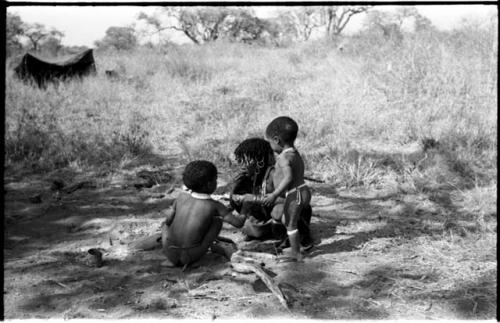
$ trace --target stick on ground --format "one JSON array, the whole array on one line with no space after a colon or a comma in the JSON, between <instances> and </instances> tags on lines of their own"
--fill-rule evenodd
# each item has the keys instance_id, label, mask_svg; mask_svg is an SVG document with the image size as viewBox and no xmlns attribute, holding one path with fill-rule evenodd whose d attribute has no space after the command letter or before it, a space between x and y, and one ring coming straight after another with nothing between
<instances>
[{"instance_id":1,"label":"stick on ground","mask_svg":"<svg viewBox=\"0 0 500 323\"><path fill-rule=\"evenodd\" d=\"M232 255L231 260L231 264L234 270L241 273L245 273L254 272L264 283L269 289L278 299L283 306L287 309L289 309L288 301L280 288L269 275L263 271L259 264L255 263L255 261L244 256L238 251Z\"/></svg>"}]
</instances>

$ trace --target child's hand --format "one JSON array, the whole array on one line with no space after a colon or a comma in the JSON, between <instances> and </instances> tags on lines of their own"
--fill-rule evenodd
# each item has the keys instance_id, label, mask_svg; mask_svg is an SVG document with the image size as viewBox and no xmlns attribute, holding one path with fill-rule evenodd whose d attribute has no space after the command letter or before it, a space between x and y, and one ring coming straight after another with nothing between
<instances>
[{"instance_id":1,"label":"child's hand","mask_svg":"<svg viewBox=\"0 0 500 323\"><path fill-rule=\"evenodd\" d=\"M237 194L230 194L229 196L229 200L235 202L239 203L242 202L243 198L243 195Z\"/></svg>"},{"instance_id":2,"label":"child's hand","mask_svg":"<svg viewBox=\"0 0 500 323\"><path fill-rule=\"evenodd\" d=\"M267 207L273 206L275 201L277 197L273 194L266 194L265 198L264 196L263 204Z\"/></svg>"}]
</instances>

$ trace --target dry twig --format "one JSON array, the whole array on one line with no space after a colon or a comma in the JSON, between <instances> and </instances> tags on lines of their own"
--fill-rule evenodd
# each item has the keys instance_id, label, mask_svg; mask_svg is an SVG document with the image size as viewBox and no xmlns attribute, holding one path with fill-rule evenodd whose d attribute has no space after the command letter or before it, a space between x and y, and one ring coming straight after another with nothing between
<instances>
[{"instance_id":1,"label":"dry twig","mask_svg":"<svg viewBox=\"0 0 500 323\"><path fill-rule=\"evenodd\" d=\"M248 255L257 253L252 253L246 252L238 251L232 255L231 260L231 264L234 270L241 273L247 273L254 272L265 284L269 289L279 300L282 305L287 309L289 309L288 302L285 296L280 288L268 274L263 271L258 263L252 258L248 257ZM269 258L263 255L258 255L262 257ZM274 256L268 254L264 254L269 256L274 257Z\"/></svg>"}]
</instances>

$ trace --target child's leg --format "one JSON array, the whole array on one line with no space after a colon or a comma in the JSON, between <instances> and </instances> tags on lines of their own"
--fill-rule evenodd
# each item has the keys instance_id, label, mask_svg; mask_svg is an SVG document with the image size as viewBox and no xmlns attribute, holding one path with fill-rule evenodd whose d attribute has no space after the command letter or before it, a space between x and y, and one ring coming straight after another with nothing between
<instances>
[{"instance_id":1,"label":"child's leg","mask_svg":"<svg viewBox=\"0 0 500 323\"><path fill-rule=\"evenodd\" d=\"M271 229L273 237L273 238L281 240L285 240L287 238L286 231L283 220L284 207L284 203L278 203L276 204L275 204L271 212L271 216L272 220Z\"/></svg>"},{"instance_id":2,"label":"child's leg","mask_svg":"<svg viewBox=\"0 0 500 323\"><path fill-rule=\"evenodd\" d=\"M168 235L168 228L165 222L163 222L161 228L161 235L162 251L165 253L168 247L167 241Z\"/></svg>"},{"instance_id":3,"label":"child's leg","mask_svg":"<svg viewBox=\"0 0 500 323\"><path fill-rule=\"evenodd\" d=\"M282 220L283 213L284 207L284 203L278 203L274 205L272 210L271 212L271 216L275 222L281 222Z\"/></svg>"},{"instance_id":4,"label":"child's leg","mask_svg":"<svg viewBox=\"0 0 500 323\"><path fill-rule=\"evenodd\" d=\"M131 243L130 246L132 249L140 251L145 250L149 250L154 249L162 245L161 240L162 233L158 233L152 235L145 238L140 239Z\"/></svg>"},{"instance_id":5,"label":"child's leg","mask_svg":"<svg viewBox=\"0 0 500 323\"><path fill-rule=\"evenodd\" d=\"M301 235L298 230L299 222L302 211L305 207L309 205L311 197L311 193L307 187L303 187L298 189L294 192L288 195L285 201L284 210L285 222L287 229L287 234L290 242L291 250L291 257L301 261L302 257L300 251L300 247ZM300 224L302 231L304 228L304 223ZM308 226L306 226L307 231L308 233Z\"/></svg>"},{"instance_id":6,"label":"child's leg","mask_svg":"<svg viewBox=\"0 0 500 323\"><path fill-rule=\"evenodd\" d=\"M298 219L297 228L300 234L300 242L306 251L307 250L313 247L313 242L311 236L309 227L312 215L312 209L310 205L311 197L311 193L308 187L303 187L299 189L298 194L300 194L300 199L297 200L300 202L301 210Z\"/></svg>"},{"instance_id":7,"label":"child's leg","mask_svg":"<svg viewBox=\"0 0 500 323\"><path fill-rule=\"evenodd\" d=\"M313 247L313 240L311 236L310 227L309 228L312 215L312 209L310 204L305 204L302 208L298 221L297 226L301 239L301 245L307 250Z\"/></svg>"},{"instance_id":8,"label":"child's leg","mask_svg":"<svg viewBox=\"0 0 500 323\"><path fill-rule=\"evenodd\" d=\"M297 224L297 228L299 232L301 238L300 242L301 246L305 248L305 250L306 250L310 249L313 245L313 239L312 239L308 221L307 218L307 213L310 213L311 209L311 208L307 206L303 208L301 213Z\"/></svg>"},{"instance_id":9,"label":"child's leg","mask_svg":"<svg viewBox=\"0 0 500 323\"><path fill-rule=\"evenodd\" d=\"M300 235L297 228L297 224L300 214L302 207L296 203L295 194L291 194L289 200L288 198L286 202L284 211L286 222L287 235L290 242L291 250L291 257L297 260L301 260L302 258L300 251Z\"/></svg>"},{"instance_id":10,"label":"child's leg","mask_svg":"<svg viewBox=\"0 0 500 323\"><path fill-rule=\"evenodd\" d=\"M240 214L246 216L247 218L241 230L245 237L245 241L248 241L252 239L259 239L263 237L264 233L259 231L258 224L260 219L264 219L265 215L263 211L261 206L255 203L247 202L243 202Z\"/></svg>"}]
</instances>

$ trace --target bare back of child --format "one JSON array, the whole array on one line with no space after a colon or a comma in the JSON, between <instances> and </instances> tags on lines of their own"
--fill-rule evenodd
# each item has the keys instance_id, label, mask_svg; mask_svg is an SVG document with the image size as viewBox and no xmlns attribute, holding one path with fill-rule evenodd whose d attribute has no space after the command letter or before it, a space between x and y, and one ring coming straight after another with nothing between
<instances>
[{"instance_id":1,"label":"bare back of child","mask_svg":"<svg viewBox=\"0 0 500 323\"><path fill-rule=\"evenodd\" d=\"M217 170L212 163L205 161L194 161L187 165L183 177L184 184L191 192L181 193L167 213L166 219L162 228L162 242L163 252L168 259L162 265L169 266L183 266L188 265L200 259L208 250L212 246L222 227L222 221L227 222L236 227L241 227L245 221L245 217L237 217L221 203L211 199L210 194L214 192L217 184Z\"/></svg>"}]
</instances>

